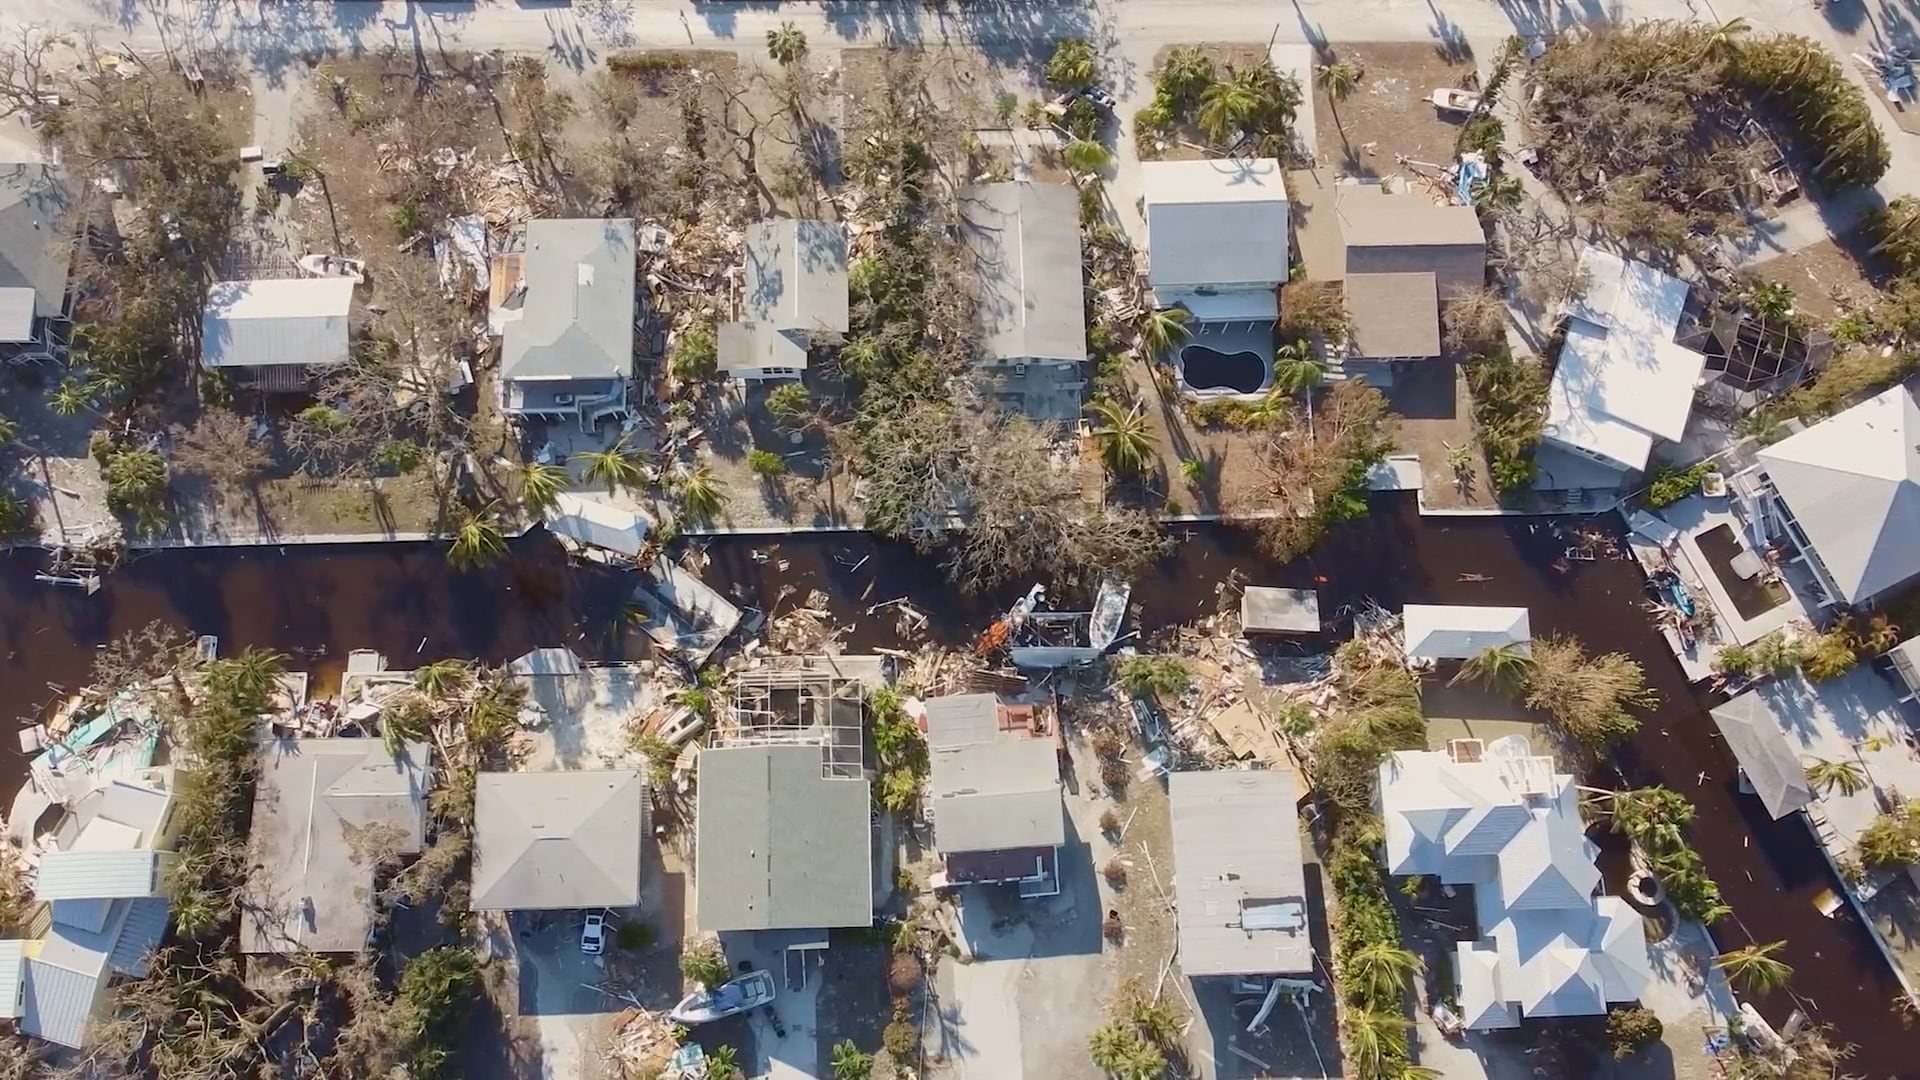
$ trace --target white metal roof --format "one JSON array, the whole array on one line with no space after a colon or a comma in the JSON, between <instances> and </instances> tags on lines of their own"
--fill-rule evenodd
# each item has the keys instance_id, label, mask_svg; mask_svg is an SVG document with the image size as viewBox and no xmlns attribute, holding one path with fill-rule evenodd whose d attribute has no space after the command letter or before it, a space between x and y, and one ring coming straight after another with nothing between
<instances>
[{"instance_id":1,"label":"white metal roof","mask_svg":"<svg viewBox=\"0 0 1920 1080\"><path fill-rule=\"evenodd\" d=\"M1810 542L1846 602L1863 603L1920 573L1920 406L1906 388L1896 386L1761 451L1758 459Z\"/></svg>"},{"instance_id":2,"label":"white metal roof","mask_svg":"<svg viewBox=\"0 0 1920 1080\"><path fill-rule=\"evenodd\" d=\"M1168 776L1175 856L1173 870L1182 969L1190 976L1303 973L1313 969L1296 803L1298 788L1291 769L1180 771Z\"/></svg>"},{"instance_id":3,"label":"white metal roof","mask_svg":"<svg viewBox=\"0 0 1920 1080\"><path fill-rule=\"evenodd\" d=\"M159 877L170 855L150 850L70 850L49 852L43 856L39 867L36 895L42 901L114 899L156 895Z\"/></svg>"},{"instance_id":4,"label":"white metal roof","mask_svg":"<svg viewBox=\"0 0 1920 1080\"><path fill-rule=\"evenodd\" d=\"M1522 653L1529 653L1531 640L1529 610L1522 607L1408 604L1403 609L1403 623L1407 657L1427 659L1470 659L1491 648L1518 645Z\"/></svg>"},{"instance_id":5,"label":"white metal roof","mask_svg":"<svg viewBox=\"0 0 1920 1080\"><path fill-rule=\"evenodd\" d=\"M725 372L782 369L794 371L805 370L809 365L810 354L807 347L797 335L798 331L789 332L765 322L735 320L722 323L716 329L716 356L718 369Z\"/></svg>"},{"instance_id":6,"label":"white metal roof","mask_svg":"<svg viewBox=\"0 0 1920 1080\"><path fill-rule=\"evenodd\" d=\"M1146 162L1141 165L1149 249L1149 282L1156 288L1266 284L1288 280L1289 206L1278 160L1264 158Z\"/></svg>"},{"instance_id":7,"label":"white metal roof","mask_svg":"<svg viewBox=\"0 0 1920 1080\"><path fill-rule=\"evenodd\" d=\"M1380 768L1380 803L1386 834L1387 869L1394 874L1434 874L1449 884L1472 884L1480 943L1462 947L1456 976L1466 1025L1477 1028L1512 1027L1522 1016L1582 1015L1603 1012L1609 1002L1635 1000L1650 968L1638 913L1613 898L1592 896L1600 881L1596 846L1586 837L1572 776L1554 772L1549 758L1493 758L1458 763L1445 752L1395 752Z\"/></svg>"},{"instance_id":8,"label":"white metal roof","mask_svg":"<svg viewBox=\"0 0 1920 1080\"><path fill-rule=\"evenodd\" d=\"M589 545L635 557L645 549L645 541L653 523L646 515L636 510L624 509L587 495L559 493L544 515L549 531Z\"/></svg>"},{"instance_id":9,"label":"white metal roof","mask_svg":"<svg viewBox=\"0 0 1920 1080\"><path fill-rule=\"evenodd\" d=\"M208 367L252 367L274 365L328 366L344 362L348 357L349 320L354 284L349 277L310 278L220 282L209 287L202 323L202 363Z\"/></svg>"},{"instance_id":10,"label":"white metal roof","mask_svg":"<svg viewBox=\"0 0 1920 1080\"><path fill-rule=\"evenodd\" d=\"M0 287L0 342L12 343L31 341L36 296L35 291L29 287Z\"/></svg>"},{"instance_id":11,"label":"white metal roof","mask_svg":"<svg viewBox=\"0 0 1920 1080\"><path fill-rule=\"evenodd\" d=\"M1733 752L1739 765L1770 814L1776 820L1800 809L1812 802L1814 795L1798 753L1789 744L1772 707L1772 698L1754 688L1711 710L1713 721Z\"/></svg>"},{"instance_id":12,"label":"white metal roof","mask_svg":"<svg viewBox=\"0 0 1920 1080\"><path fill-rule=\"evenodd\" d=\"M646 797L644 781L637 770L578 770L534 773L480 773L476 786L475 845L471 906L477 910L520 910L622 907L638 904Z\"/></svg>"},{"instance_id":13,"label":"white metal roof","mask_svg":"<svg viewBox=\"0 0 1920 1080\"><path fill-rule=\"evenodd\" d=\"M13 1019L20 1015L25 965L25 941L17 939L0 939L0 1019Z\"/></svg>"},{"instance_id":14,"label":"white metal roof","mask_svg":"<svg viewBox=\"0 0 1920 1080\"><path fill-rule=\"evenodd\" d=\"M1648 265L1589 247L1581 255L1591 283L1586 292L1569 305L1570 323L1550 387L1545 435L1560 444L1601 457L1626 469L1643 469L1656 439L1679 440L1691 410L1693 388L1704 370L1705 356L1676 344L1674 338L1689 290L1688 284Z\"/></svg>"}]
</instances>

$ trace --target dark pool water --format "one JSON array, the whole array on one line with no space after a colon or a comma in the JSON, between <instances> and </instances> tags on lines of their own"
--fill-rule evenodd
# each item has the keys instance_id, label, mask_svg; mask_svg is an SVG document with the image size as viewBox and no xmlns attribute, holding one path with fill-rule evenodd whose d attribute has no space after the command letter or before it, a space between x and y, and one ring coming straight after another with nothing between
<instances>
[{"instance_id":1,"label":"dark pool water","mask_svg":"<svg viewBox=\"0 0 1920 1080\"><path fill-rule=\"evenodd\" d=\"M1229 389L1241 393L1257 393L1266 379L1266 365L1258 354L1248 351L1222 353L1203 345L1189 344L1181 349L1183 376L1187 384L1197 390Z\"/></svg>"},{"instance_id":2,"label":"dark pool water","mask_svg":"<svg viewBox=\"0 0 1920 1080\"><path fill-rule=\"evenodd\" d=\"M1527 606L1537 634L1575 634L1597 651L1622 651L1641 661L1662 701L1604 774L1585 778L1596 785L1663 783L1692 797L1698 810L1695 841L1737 916L1715 928L1723 948L1784 939L1801 1005L1860 1048L1847 1071L1867 1077L1920 1076L1916 1037L1891 1012L1898 987L1866 934L1845 907L1833 920L1818 915L1814 898L1834 884L1803 824L1769 819L1757 801L1738 793L1732 760L1703 712L1715 700L1696 697L1639 606L1645 579L1631 560L1563 561L1568 539L1558 524L1536 520L1423 518L1406 495L1380 495L1366 518L1339 526L1310 556L1281 567L1260 558L1249 534L1216 526L1185 529L1174 552L1135 583L1134 598L1147 628L1182 623L1216 610L1215 585L1237 569L1251 584L1318 588L1335 634L1368 599L1391 608L1410 602ZM589 659L642 656L646 644L621 618L622 583L614 573L568 566L554 542L538 531L513 543L511 560L484 573L452 573L437 545L161 553L139 558L113 574L95 597L32 582L38 559L22 554L0 560L0 696L22 715L84 680L96 645L157 618L222 638L224 650L259 644L288 652L327 681L353 648L377 648L403 664L456 655L502 661L535 646L567 645ZM839 533L797 539L731 538L711 542L708 581L745 603L771 607L783 586L827 592L854 648L893 643L893 618L863 614L868 605L903 596L932 617L931 632L950 643L968 641L1024 587L1024 582L988 596L954 594L944 583L935 560L910 548ZM10 795L24 772L12 736L0 737L0 790ZM1795 1004L1778 993L1761 1006L1778 1023ZM1617 533L1616 518L1603 518L1598 527Z\"/></svg>"}]
</instances>

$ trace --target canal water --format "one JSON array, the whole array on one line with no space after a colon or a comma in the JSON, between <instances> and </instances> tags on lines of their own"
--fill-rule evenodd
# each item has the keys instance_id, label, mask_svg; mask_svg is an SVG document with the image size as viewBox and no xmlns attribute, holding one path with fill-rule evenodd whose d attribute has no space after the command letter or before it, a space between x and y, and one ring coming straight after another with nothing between
<instances>
[{"instance_id":1,"label":"canal water","mask_svg":"<svg viewBox=\"0 0 1920 1080\"><path fill-rule=\"evenodd\" d=\"M1694 840L1736 914L1716 931L1725 948L1784 939L1800 1004L1859 1049L1846 1071L1868 1077L1920 1076L1919 1037L1900 1023L1891 1008L1899 989L1867 934L1845 906L1830 920L1814 909L1817 896L1836 885L1802 823L1769 820L1756 800L1738 794L1733 762L1680 669L1639 607L1644 579L1631 559L1567 559L1574 528L1596 529L1617 540L1617 518L1593 522L1421 517L1409 495L1379 495L1368 517L1336 528L1310 556L1281 567L1261 558L1248 534L1221 526L1188 528L1173 553L1133 584L1145 629L1191 621L1217 609L1216 585L1238 570L1250 584L1317 588L1335 621L1369 598L1391 609L1407 602L1514 605L1530 608L1534 632L1575 634L1595 650L1627 652L1643 664L1662 702L1614 761L1620 774L1587 778L1598 785L1661 783L1687 794L1699 809ZM618 573L568 565L555 542L538 530L513 543L510 560L486 572L452 573L438 545L179 551L144 555L114 572L94 597L33 582L37 559L23 554L0 563L0 697L23 716L85 681L97 645L156 619L220 638L225 653L251 645L280 649L328 685L353 648L377 648L401 666L453 655L502 661L535 647L566 645L588 659L644 656L646 641L623 618L625 589ZM864 615L871 604L903 597L931 618L930 633L950 643L967 642L1025 586L1017 583L992 596L955 594L930 556L854 534L818 534L797 538L733 537L712 541L706 581L761 609L801 602L813 588L826 592L853 648L894 643L892 614ZM25 771L12 737L0 738L0 792L12 792ZM1777 993L1762 1008L1777 1024L1794 1005Z\"/></svg>"}]
</instances>

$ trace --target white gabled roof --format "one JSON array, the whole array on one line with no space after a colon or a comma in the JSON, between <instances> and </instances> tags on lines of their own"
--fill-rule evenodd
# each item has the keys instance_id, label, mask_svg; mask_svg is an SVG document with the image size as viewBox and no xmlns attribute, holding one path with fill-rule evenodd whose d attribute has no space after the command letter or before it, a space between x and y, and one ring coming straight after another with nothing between
<instances>
[{"instance_id":1,"label":"white gabled roof","mask_svg":"<svg viewBox=\"0 0 1920 1080\"><path fill-rule=\"evenodd\" d=\"M1408 604L1403 609L1403 625L1408 659L1470 659L1491 648L1518 644L1521 652L1530 654L1531 631L1528 608L1519 607L1429 605Z\"/></svg>"},{"instance_id":2,"label":"white gabled roof","mask_svg":"<svg viewBox=\"0 0 1920 1080\"><path fill-rule=\"evenodd\" d=\"M1608 1003L1636 999L1650 969L1639 915L1616 898L1593 896L1600 883L1596 845L1586 838L1572 776L1555 772L1547 757L1492 757L1479 761L1456 761L1445 752L1407 751L1392 753L1379 769L1379 805L1386 832L1387 869L1394 874L1437 874L1443 882L1472 885L1480 943L1459 946L1456 976L1465 1025L1478 1029L1516 1026L1524 1016L1586 1015L1604 1012Z\"/></svg>"},{"instance_id":3,"label":"white gabled roof","mask_svg":"<svg viewBox=\"0 0 1920 1080\"><path fill-rule=\"evenodd\" d=\"M1895 387L1759 452L1759 460L1848 604L1863 603L1920 573L1920 466L1920 406L1905 387Z\"/></svg>"},{"instance_id":4,"label":"white gabled roof","mask_svg":"<svg viewBox=\"0 0 1920 1080\"><path fill-rule=\"evenodd\" d=\"M1690 288L1686 282L1641 263L1589 247L1581 255L1590 283L1584 294L1568 305L1569 326L1550 387L1548 416L1543 431L1551 441L1601 457L1626 469L1643 470L1655 440L1680 440L1690 413L1693 389L1705 369L1705 356L1673 342Z\"/></svg>"},{"instance_id":5,"label":"white gabled roof","mask_svg":"<svg viewBox=\"0 0 1920 1080\"><path fill-rule=\"evenodd\" d=\"M70 850L48 852L41 858L35 895L42 901L105 900L153 896L157 894L160 875L171 858L170 854L151 850Z\"/></svg>"}]
</instances>

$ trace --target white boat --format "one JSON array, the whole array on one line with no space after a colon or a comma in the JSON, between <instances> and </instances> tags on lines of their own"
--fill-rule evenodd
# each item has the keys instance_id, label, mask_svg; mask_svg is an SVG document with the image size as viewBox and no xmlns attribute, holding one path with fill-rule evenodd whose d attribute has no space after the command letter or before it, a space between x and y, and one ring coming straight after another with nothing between
<instances>
[{"instance_id":1,"label":"white boat","mask_svg":"<svg viewBox=\"0 0 1920 1080\"><path fill-rule=\"evenodd\" d=\"M777 993L772 973L762 970L755 970L732 980L710 991L698 991L683 998L668 1014L673 1022L688 1025L696 1025L722 1019L771 1003Z\"/></svg>"},{"instance_id":2,"label":"white boat","mask_svg":"<svg viewBox=\"0 0 1920 1080\"><path fill-rule=\"evenodd\" d=\"M1429 100L1438 109L1445 112L1470 113L1476 110L1481 102L1481 94L1458 88L1436 88L1431 92Z\"/></svg>"}]
</instances>

